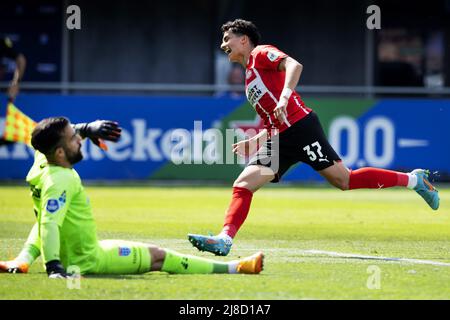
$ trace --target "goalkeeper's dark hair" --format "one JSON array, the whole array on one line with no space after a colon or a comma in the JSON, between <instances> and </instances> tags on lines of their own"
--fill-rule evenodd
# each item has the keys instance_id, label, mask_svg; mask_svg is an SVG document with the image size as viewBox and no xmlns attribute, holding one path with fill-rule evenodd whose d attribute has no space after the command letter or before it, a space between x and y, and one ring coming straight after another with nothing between
<instances>
[{"instance_id":1,"label":"goalkeeper's dark hair","mask_svg":"<svg viewBox=\"0 0 450 320\"><path fill-rule=\"evenodd\" d=\"M34 129L32 133L31 143L34 149L37 150L47 156L54 151L59 145L64 131L66 127L70 122L67 118L63 117L51 117L40 121Z\"/></svg>"},{"instance_id":2,"label":"goalkeeper's dark hair","mask_svg":"<svg viewBox=\"0 0 450 320\"><path fill-rule=\"evenodd\" d=\"M261 36L257 28L253 22L241 19L236 19L233 21L229 21L222 25L221 30L223 34L227 31L230 31L236 34L241 35L247 35L254 46L257 46L261 40Z\"/></svg>"}]
</instances>

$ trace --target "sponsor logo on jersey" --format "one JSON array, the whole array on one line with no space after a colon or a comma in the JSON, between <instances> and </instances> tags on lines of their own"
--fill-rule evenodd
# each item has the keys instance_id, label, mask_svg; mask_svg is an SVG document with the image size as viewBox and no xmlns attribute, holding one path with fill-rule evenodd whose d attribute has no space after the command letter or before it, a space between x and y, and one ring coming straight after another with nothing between
<instances>
[{"instance_id":1,"label":"sponsor logo on jersey","mask_svg":"<svg viewBox=\"0 0 450 320\"><path fill-rule=\"evenodd\" d=\"M119 247L119 256L129 256L131 252L131 249L128 247Z\"/></svg>"},{"instance_id":2,"label":"sponsor logo on jersey","mask_svg":"<svg viewBox=\"0 0 450 320\"><path fill-rule=\"evenodd\" d=\"M63 192L60 196L58 200L59 200L59 202L61 205L62 207L66 202L66 191L63 191Z\"/></svg>"},{"instance_id":3,"label":"sponsor logo on jersey","mask_svg":"<svg viewBox=\"0 0 450 320\"><path fill-rule=\"evenodd\" d=\"M268 51L267 54L268 59L272 62L273 62L279 57L279 53L278 53L274 51Z\"/></svg>"},{"instance_id":4,"label":"sponsor logo on jersey","mask_svg":"<svg viewBox=\"0 0 450 320\"><path fill-rule=\"evenodd\" d=\"M252 71L251 70L247 70L246 73L246 79L250 79L250 78L252 75Z\"/></svg>"},{"instance_id":5,"label":"sponsor logo on jersey","mask_svg":"<svg viewBox=\"0 0 450 320\"><path fill-rule=\"evenodd\" d=\"M52 214L59 210L60 206L58 200L56 199L48 199L46 206L47 213L48 212Z\"/></svg>"},{"instance_id":6,"label":"sponsor logo on jersey","mask_svg":"<svg viewBox=\"0 0 450 320\"><path fill-rule=\"evenodd\" d=\"M257 77L247 85L247 89L246 92L248 101L255 107L257 103L264 94L268 92L267 88L259 77Z\"/></svg>"}]
</instances>

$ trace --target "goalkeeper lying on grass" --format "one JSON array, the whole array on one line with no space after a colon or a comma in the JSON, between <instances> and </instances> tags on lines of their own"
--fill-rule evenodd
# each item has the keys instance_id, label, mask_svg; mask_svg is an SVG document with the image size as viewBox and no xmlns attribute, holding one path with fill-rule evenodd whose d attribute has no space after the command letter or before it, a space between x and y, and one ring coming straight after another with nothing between
<instances>
[{"instance_id":1,"label":"goalkeeper lying on grass","mask_svg":"<svg viewBox=\"0 0 450 320\"><path fill-rule=\"evenodd\" d=\"M108 121L97 121L92 123L71 126L69 120L63 117L43 119L32 132L31 144L36 151L34 163L26 178L31 187L37 221L29 235L25 245L18 257L11 261L0 262L0 270L12 273L26 273L31 264L41 254L49 278L65 278L71 275L66 271L71 266L77 268L81 274L135 274L153 271L162 271L181 274L208 273L247 273L256 274L262 271L263 263L263 253L258 253L245 259L226 262L221 262L183 254L153 245L136 242L115 240L98 241L91 207L78 174L73 168L74 164L82 160L81 145L81 135L93 139L98 145L98 139L118 141L121 129L116 123Z\"/></svg>"}]
</instances>

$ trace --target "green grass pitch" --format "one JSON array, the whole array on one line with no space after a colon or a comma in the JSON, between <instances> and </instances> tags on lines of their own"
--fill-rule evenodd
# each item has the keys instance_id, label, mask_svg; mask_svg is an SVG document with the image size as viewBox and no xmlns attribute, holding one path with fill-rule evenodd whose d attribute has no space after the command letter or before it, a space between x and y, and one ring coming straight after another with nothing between
<instances>
[{"instance_id":1,"label":"green grass pitch","mask_svg":"<svg viewBox=\"0 0 450 320\"><path fill-rule=\"evenodd\" d=\"M325 188L271 187L260 190L255 195L249 216L237 237L229 257L215 257L210 254L198 252L187 240L186 233L219 232L231 194L231 189L219 187L88 187L86 189L92 203L97 224L99 239L124 239L150 242L185 253L224 260L234 259L262 250L266 256L264 272L258 275L170 275L162 272L139 275L84 277L80 282L80 289L69 289L65 280L47 280L40 258L31 268L29 274L0 274L0 299L318 299L450 299L450 266L392 261L356 259L309 253L307 249L375 256L396 257L450 263L450 189L440 187L441 207L437 212L431 210L415 192L405 189L341 191ZM31 200L27 187L0 187L0 259L12 258L18 253L34 221Z\"/></svg>"}]
</instances>

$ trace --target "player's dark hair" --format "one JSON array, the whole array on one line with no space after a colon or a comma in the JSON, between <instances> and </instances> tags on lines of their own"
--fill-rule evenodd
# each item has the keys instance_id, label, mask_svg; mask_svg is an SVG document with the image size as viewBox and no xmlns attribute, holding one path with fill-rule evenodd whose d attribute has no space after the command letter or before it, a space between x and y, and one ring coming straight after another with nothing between
<instances>
[{"instance_id":1,"label":"player's dark hair","mask_svg":"<svg viewBox=\"0 0 450 320\"><path fill-rule=\"evenodd\" d=\"M261 40L261 36L257 28L253 22L241 19L236 19L233 21L229 21L222 25L221 30L223 34L227 31L230 31L236 34L241 35L247 35L254 46L257 46Z\"/></svg>"},{"instance_id":2,"label":"player's dark hair","mask_svg":"<svg viewBox=\"0 0 450 320\"><path fill-rule=\"evenodd\" d=\"M37 150L47 156L52 152L58 147L64 131L66 127L70 122L67 118L63 117L50 117L52 118L47 118L39 122L35 128L32 133L31 143L34 149Z\"/></svg>"}]
</instances>

